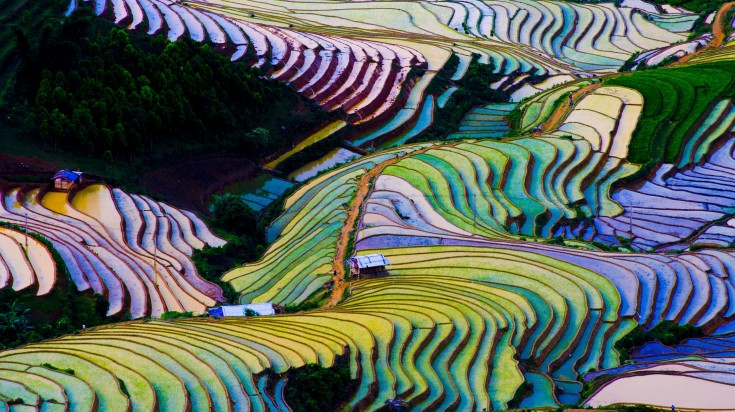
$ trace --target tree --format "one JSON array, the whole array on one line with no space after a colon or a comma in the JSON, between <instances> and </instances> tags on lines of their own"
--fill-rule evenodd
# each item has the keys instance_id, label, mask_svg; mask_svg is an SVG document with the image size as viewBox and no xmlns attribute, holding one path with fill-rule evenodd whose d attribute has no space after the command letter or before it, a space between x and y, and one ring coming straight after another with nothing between
<instances>
[{"instance_id":1,"label":"tree","mask_svg":"<svg viewBox=\"0 0 735 412\"><path fill-rule=\"evenodd\" d=\"M270 143L270 133L266 128L259 127L244 135L245 148L252 150L261 150L269 147Z\"/></svg>"},{"instance_id":2,"label":"tree","mask_svg":"<svg viewBox=\"0 0 735 412\"><path fill-rule=\"evenodd\" d=\"M285 388L285 398L287 403L292 406L294 412L310 412L339 410L339 406L354 392L357 381L351 378L350 365L348 356L342 356L337 359L331 368L325 368L317 364L308 364L302 367L288 370L288 384Z\"/></svg>"},{"instance_id":3,"label":"tree","mask_svg":"<svg viewBox=\"0 0 735 412\"><path fill-rule=\"evenodd\" d=\"M238 235L242 235L253 236L257 231L257 213L240 199L238 196L231 193L226 194L215 197L213 214L215 225L227 230Z\"/></svg>"},{"instance_id":4,"label":"tree","mask_svg":"<svg viewBox=\"0 0 735 412\"><path fill-rule=\"evenodd\" d=\"M33 331L33 327L31 323L30 314L30 310L24 307L22 303L16 298L11 304L7 305L4 311L0 315L0 336L2 336L2 343L6 346L13 344L21 340L22 336Z\"/></svg>"},{"instance_id":5,"label":"tree","mask_svg":"<svg viewBox=\"0 0 735 412\"><path fill-rule=\"evenodd\" d=\"M255 159L289 144L293 134L284 132L280 125L287 125L289 130L309 130L325 121L330 115L284 84L260 79L261 70L234 63L208 45L188 40L173 42L157 37L151 38L126 31L94 17L89 8L82 8L62 21L52 17L42 24L43 29L30 34L20 28L19 38L25 40L23 63L17 77L14 105L21 108L30 132L65 150L97 157L109 150L118 161L140 155L158 160L163 156L171 158L203 150L237 150Z\"/></svg>"}]
</instances>

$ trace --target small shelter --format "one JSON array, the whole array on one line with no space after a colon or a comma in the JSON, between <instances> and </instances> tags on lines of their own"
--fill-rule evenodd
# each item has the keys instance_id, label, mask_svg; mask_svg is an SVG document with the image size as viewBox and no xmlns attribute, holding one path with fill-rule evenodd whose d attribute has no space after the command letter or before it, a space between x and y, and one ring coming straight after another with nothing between
<instances>
[{"instance_id":1,"label":"small shelter","mask_svg":"<svg viewBox=\"0 0 735 412\"><path fill-rule=\"evenodd\" d=\"M69 191L77 184L82 182L82 172L78 171L72 171L64 169L57 172L52 178L54 182L54 190Z\"/></svg>"},{"instance_id":2,"label":"small shelter","mask_svg":"<svg viewBox=\"0 0 735 412\"><path fill-rule=\"evenodd\" d=\"M276 311L271 301L266 303L240 305L235 305L221 306L207 309L211 317L222 317L245 316L251 311L259 316L265 316L274 315Z\"/></svg>"},{"instance_id":3,"label":"small shelter","mask_svg":"<svg viewBox=\"0 0 735 412\"><path fill-rule=\"evenodd\" d=\"M390 265L390 263L383 254L371 254L369 255L357 256L350 258L349 262L351 270L351 274L359 277L362 276L374 276L388 274L385 266Z\"/></svg>"}]
</instances>

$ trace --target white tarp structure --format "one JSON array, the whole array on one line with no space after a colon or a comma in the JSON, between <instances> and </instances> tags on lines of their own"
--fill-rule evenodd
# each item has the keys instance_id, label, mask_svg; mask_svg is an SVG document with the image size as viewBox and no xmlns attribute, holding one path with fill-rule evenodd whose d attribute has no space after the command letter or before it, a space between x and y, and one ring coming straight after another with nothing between
<instances>
[{"instance_id":1,"label":"white tarp structure","mask_svg":"<svg viewBox=\"0 0 735 412\"><path fill-rule=\"evenodd\" d=\"M245 316L247 310L251 310L261 316L275 315L275 310L271 301L266 303L222 306L208 309L210 316L215 317L222 317Z\"/></svg>"}]
</instances>

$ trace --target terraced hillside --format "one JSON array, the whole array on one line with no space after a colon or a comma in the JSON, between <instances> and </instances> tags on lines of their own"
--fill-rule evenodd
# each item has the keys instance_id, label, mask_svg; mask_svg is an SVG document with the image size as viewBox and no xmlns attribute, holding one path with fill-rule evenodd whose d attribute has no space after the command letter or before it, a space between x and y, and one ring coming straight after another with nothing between
<instances>
[{"instance_id":1,"label":"terraced hillside","mask_svg":"<svg viewBox=\"0 0 735 412\"><path fill-rule=\"evenodd\" d=\"M462 142L434 149L424 146L409 146L360 159L349 166L324 175L308 183L288 199L285 206L287 210L269 229L269 240L273 241L261 261L229 272L222 278L242 293L241 302L260 302L273 301L280 304L300 303L331 278L335 245L360 176L374 166L398 156L402 157L397 163L387 166L375 182L375 190L368 200L367 213L381 204L397 204L396 220L407 208L416 207L423 215L436 212L465 232L503 238L516 234L549 234L560 219L576 217L572 203L584 201L587 213L608 215L618 212L618 206L607 197L610 185L616 180L635 171L636 167L623 161L634 123L640 110L640 95L629 89L604 88L582 100L556 133L543 139L522 139L505 143L483 142ZM608 115L598 114L609 123L599 129L583 124L591 111L585 108L594 101L603 101L608 108ZM381 226L365 213L361 225L369 232L371 225ZM480 174L462 175L463 171L477 170ZM529 179L530 175L538 176L547 174L546 179ZM516 183L526 181L531 186L523 187ZM420 148L421 154L406 155ZM381 191L389 187L391 191L385 196ZM469 198L466 193L483 193Z\"/></svg>"},{"instance_id":2,"label":"terraced hillside","mask_svg":"<svg viewBox=\"0 0 735 412\"><path fill-rule=\"evenodd\" d=\"M409 47L379 43L374 41L343 38L320 34L304 33L281 27L266 26L241 19L230 19L209 10L200 10L166 1L143 1L99 1L95 3L95 13L114 15L114 21L133 29L146 26L149 34L163 33L166 27L168 39L174 41L185 35L197 41L206 41L229 47L232 60L248 59L255 67L268 66L272 77L288 83L328 110L343 109L356 125L386 117L387 112L402 95L402 90L410 88L414 80L408 78L411 67L425 67L426 63L422 55Z\"/></svg>"},{"instance_id":3,"label":"terraced hillside","mask_svg":"<svg viewBox=\"0 0 735 412\"><path fill-rule=\"evenodd\" d=\"M540 245L525 250L512 243L475 246L445 246L381 249L392 262L390 277L353 282L351 298L333 309L267 318L136 323L113 327L1 353L0 363L15 366L7 379L18 382L27 370L49 373L48 368L73 369L76 385L89 387L88 403L96 396L100 407L114 401L146 409L156 404L167 409L244 409L244 405L257 410L273 405L283 409L283 382L268 382L264 369L271 368L278 373L311 361L330 366L337 354L349 353L352 372L361 384L349 406L360 409L372 409L399 395L417 409L432 409L490 407L504 409L524 380L534 383L534 389L519 406L536 407L578 402L582 386L576 381L578 372L618 365L613 345L634 323L629 298L647 294L635 289L635 276L619 289L617 282L584 267L596 267L579 261L565 262L552 256L554 251L564 256L565 248ZM703 319L730 305L726 299L704 311L695 305L708 299L690 292L690 296L676 294L668 305L674 314L677 305ZM678 266L644 256L662 277L658 296L667 296L663 281ZM51 396L31 391L31 402L48 402ZM114 377L137 391L118 392ZM645 275L642 264L630 260L631 272ZM137 360L124 366L110 360L118 356ZM172 390L189 395L172 399L164 395ZM65 391L71 384L58 379L51 379ZM621 256L610 256L608 266L619 264ZM641 289L654 286L641 280ZM698 282L695 293L704 291Z\"/></svg>"},{"instance_id":4,"label":"terraced hillside","mask_svg":"<svg viewBox=\"0 0 735 412\"><path fill-rule=\"evenodd\" d=\"M705 246L727 247L733 243L733 233L730 227L730 216L733 212L733 206L728 189L732 177L734 140L730 138L712 154L709 160L690 169L678 171L672 165L664 164L656 172L654 177L637 188L625 188L611 196L623 207L623 213L616 216L602 217L561 228L558 233L570 237L592 239L611 244L619 244L621 239L628 239L634 248L645 250L673 250L686 248L689 243Z\"/></svg>"},{"instance_id":5,"label":"terraced hillside","mask_svg":"<svg viewBox=\"0 0 735 412\"><path fill-rule=\"evenodd\" d=\"M551 376L574 394L575 365L596 366L616 364L611 345L619 335L610 336L607 329L618 324L617 313L620 301L611 282L586 270L572 267L558 267L554 261L537 260L532 254L518 255L536 261L538 278L526 278L522 284L512 280L527 269L504 267L488 273L487 264L499 264L507 259L492 249L478 248L472 260L465 258L466 248L449 247L426 252L440 253L442 260L433 259L434 253L422 254L395 252L395 277L355 282L351 299L333 309L269 318L136 323L98 330L3 352L0 357L8 381L20 382L28 375L44 375L44 389L23 391L24 404L37 405L66 402L89 409L116 404L147 410L156 406L168 410L215 410L284 408L280 382L266 383L266 367L278 373L311 361L330 365L337 354L348 353L353 376L359 379L359 387L348 408L375 409L394 396L401 396L417 409L446 409L505 408L525 377L536 382L533 396L523 405L544 405L555 400ZM514 354L536 365L533 370L522 370ZM68 401L55 393L69 393L79 396L76 402ZM14 396L16 388L8 385L2 396ZM74 370L73 376L55 372L53 368ZM452 275L441 269L443 265L457 266ZM124 364L114 362L115 358L135 360ZM423 258L442 263L434 268ZM187 396L169 397L170 390Z\"/></svg>"},{"instance_id":6,"label":"terraced hillside","mask_svg":"<svg viewBox=\"0 0 735 412\"><path fill-rule=\"evenodd\" d=\"M381 252L391 261L389 278L380 282L397 282L401 274L426 275L426 282L415 282L422 287L446 275L472 280L471 268L485 268L497 282L499 270L509 277L507 286L527 282L521 273L532 273L531 280L541 276L537 267L522 268L544 262L562 267L587 270L592 279L603 279L613 287L596 286L595 290L619 300L612 317L582 315L573 330L582 335L569 338L570 347L562 345L564 338L555 338L550 353L564 353L570 360L564 362L562 357L544 361L536 359L532 350L517 348L525 381L533 383L536 390L522 399L521 407L549 406L580 401L581 385L577 380L577 373L617 364L610 344L637 323L651 327L665 320L701 326L711 333L720 334L732 332L733 257L729 251L710 250L677 255L642 255L593 251L590 245L572 241L563 242L580 250L545 244L511 241L520 236L552 236L571 223L612 218L624 211L609 194L613 183L638 169L626 161L638 118L645 109L644 98L633 89L605 86L587 92L574 106L555 131L547 135L498 141L464 141L432 147L405 156L381 170L365 202L356 237L356 248L359 254ZM712 142L720 142L721 133L708 138L692 137L700 142L686 147L698 147L683 164L702 162ZM727 164L731 152L729 142L711 156L710 161ZM338 170L316 180L306 188L311 192L316 184L333 194L326 184L340 174ZM300 210L322 210L305 201L303 194L294 195ZM722 129L721 120L699 123L704 130ZM578 301L569 307L597 308L588 301ZM261 299L258 295L245 294L242 302ZM336 308L349 307L356 292L348 300ZM434 372L439 374L443 364L434 364ZM296 201L288 201L286 217ZM273 233L279 234L282 226L274 226ZM526 259L525 252L535 255ZM481 260L492 255L492 261Z\"/></svg>"},{"instance_id":7,"label":"terraced hillside","mask_svg":"<svg viewBox=\"0 0 735 412\"><path fill-rule=\"evenodd\" d=\"M260 261L249 264L226 273L222 279L230 283L241 295L241 302L272 302L283 305L300 303L331 279L333 270L332 264L335 254L335 247L341 229L347 216L347 207L353 200L360 177L377 165L429 145L412 145L364 157L349 165L313 179L288 198L285 203L286 211L269 227L267 236L271 244Z\"/></svg>"},{"instance_id":8,"label":"terraced hillside","mask_svg":"<svg viewBox=\"0 0 735 412\"><path fill-rule=\"evenodd\" d=\"M39 297L50 292L54 286L57 274L56 266L51 253L45 245L32 236L26 237L24 232L6 228L0 228L0 256L2 260L0 267L0 288L9 287L17 291L33 287Z\"/></svg>"},{"instance_id":9,"label":"terraced hillside","mask_svg":"<svg viewBox=\"0 0 735 412\"><path fill-rule=\"evenodd\" d=\"M447 138L479 138L477 139L503 137L508 134L509 130L507 116L516 105L515 104L491 104L473 109L463 119L459 126L459 131Z\"/></svg>"},{"instance_id":10,"label":"terraced hillside","mask_svg":"<svg viewBox=\"0 0 735 412\"><path fill-rule=\"evenodd\" d=\"M342 110L345 114L271 161L269 168L310 144L346 129L363 155L320 175L312 164L295 174L307 180L285 199L282 213L267 229L268 246L260 259L228 271L221 278L240 294L240 303L274 303L299 312L265 316L130 321L0 351L0 410L160 410L183 411L297 410L288 400L291 372L311 363L330 368L345 358L355 384L338 410L387 410L389 402L404 403L408 410L499 410L642 404L691 410L735 410L732 362L735 324L735 212L731 187L735 166L735 79L727 41L720 45L724 8L706 24L706 17L677 7L632 0L615 3L532 1L309 2L229 0L178 2L163 0L94 0L69 7L94 7L97 14L133 29L216 44L220 52L264 69L263 74L292 85L328 110ZM222 291L199 277L189 257L195 249L224 244L194 215L162 202L98 184L67 194L17 186L3 192L1 219L44 235L62 255L78 288L106 294L111 312L156 317L169 310L200 312L222 300ZM513 102L474 107L445 141L405 144L431 125L434 110L447 105L474 60L495 65L502 78L491 86L510 95ZM25 244L21 231L3 228L0 232L0 285L42 293L55 285L43 244ZM617 343L661 325L687 325L706 336L669 345L649 342L620 356ZM353 278L345 273L347 258L375 253L388 258L387 275ZM438 87L431 82L453 54L460 57L451 79ZM257 206L276 197L261 184ZM374 151L375 139L396 147ZM651 67L677 60L670 68Z\"/></svg>"},{"instance_id":11,"label":"terraced hillside","mask_svg":"<svg viewBox=\"0 0 735 412\"><path fill-rule=\"evenodd\" d=\"M47 238L62 257L76 286L81 291L90 290L105 295L110 303L108 316L129 311L132 317L157 316L168 310L203 312L205 308L223 300L220 288L200 278L189 256L196 250L207 245L220 246L225 242L212 234L204 223L192 213L147 198L95 183L71 194L21 187L4 190L0 220L24 227ZM53 288L55 280L55 269L53 261L44 246L31 238L26 249L23 236L15 231L4 229L0 233L0 249L4 262L3 286L12 283L13 289L20 290L38 284L38 295L45 294Z\"/></svg>"},{"instance_id":12,"label":"terraced hillside","mask_svg":"<svg viewBox=\"0 0 735 412\"><path fill-rule=\"evenodd\" d=\"M386 169L377 180L366 211L392 209L383 219L366 214L363 220L364 232L382 231L384 225L407 220L417 212L427 221L440 220L449 222L464 233L503 238L510 234L550 236L554 227L563 219L576 219L578 214L610 216L619 213L620 207L608 198L610 185L617 180L636 171L637 167L624 161L627 156L627 147L641 109L641 96L631 89L605 87L597 90L580 101L559 128L551 134L538 138L523 138L501 142L481 141L467 141L431 150L402 160ZM597 112L604 107L605 113Z\"/></svg>"},{"instance_id":13,"label":"terraced hillside","mask_svg":"<svg viewBox=\"0 0 735 412\"><path fill-rule=\"evenodd\" d=\"M353 141L366 147L383 135L429 121L426 89L437 72L453 53L461 60L451 80L461 79L475 55L482 64L492 62L497 71L506 75L502 86L509 90L521 88L519 99L573 78L614 71L636 52L647 51L661 58L679 51L665 51L674 43L684 41L696 18L690 12L641 8L624 4L620 8L611 3L585 4L562 2L459 1L306 3L287 1L254 2L244 1L187 2L182 4L165 0L94 0L95 12L131 29L147 30L148 34L164 34L171 40L189 37L197 41L210 42L232 57L266 69L271 77L290 84L328 110L344 110L348 120L363 133ZM557 77L555 81L538 83L538 78ZM683 50L690 46L676 46ZM537 85L528 84L533 79Z\"/></svg>"},{"instance_id":14,"label":"terraced hillside","mask_svg":"<svg viewBox=\"0 0 735 412\"><path fill-rule=\"evenodd\" d=\"M682 167L701 160L703 155L708 152L711 143L725 132L716 128L720 126L727 128L727 112L724 100L731 100L735 95L735 78L733 74L733 61L704 64L697 64L691 62L685 66L638 72L632 75L615 77L607 81L606 85L632 88L640 92L646 102L640 123L636 129L631 143L629 161L652 166L661 162L676 163ZM703 144L697 156L693 157L692 149L697 150L699 144Z\"/></svg>"},{"instance_id":15,"label":"terraced hillside","mask_svg":"<svg viewBox=\"0 0 735 412\"><path fill-rule=\"evenodd\" d=\"M657 342L648 343L634 353L634 364L588 374L587 379L599 379L603 384L590 398L586 403L591 406L602 405L640 403L664 407L672 402L685 408L729 409L733 407L732 395L733 373L732 360L734 336L727 336L690 339L674 347L669 347ZM685 395L695 390L702 396L698 399L690 399ZM643 386L646 390L640 391Z\"/></svg>"}]
</instances>

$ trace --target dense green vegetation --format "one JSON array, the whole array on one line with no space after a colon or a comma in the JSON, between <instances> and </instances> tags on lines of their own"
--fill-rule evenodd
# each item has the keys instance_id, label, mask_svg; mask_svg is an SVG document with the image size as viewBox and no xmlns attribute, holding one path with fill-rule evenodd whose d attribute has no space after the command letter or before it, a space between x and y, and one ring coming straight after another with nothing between
<instances>
[{"instance_id":1,"label":"dense green vegetation","mask_svg":"<svg viewBox=\"0 0 735 412\"><path fill-rule=\"evenodd\" d=\"M256 212L241 200L239 196L231 193L224 193L226 194L214 196L213 209L213 224L218 227L225 229L234 234L240 236L254 237L257 233L257 229L258 216Z\"/></svg>"},{"instance_id":2,"label":"dense green vegetation","mask_svg":"<svg viewBox=\"0 0 735 412\"><path fill-rule=\"evenodd\" d=\"M24 0L5 0L0 3L0 102L4 101L4 95L12 85L11 78L18 66L20 59L16 42L16 32L22 27L31 32L40 30L43 21L48 18L63 15L64 11L68 5L68 0L40 0L36 1Z\"/></svg>"},{"instance_id":3,"label":"dense green vegetation","mask_svg":"<svg viewBox=\"0 0 735 412\"><path fill-rule=\"evenodd\" d=\"M94 17L85 6L66 19L46 18L40 30L32 31L19 24L17 32L19 54L23 63L16 76L15 88L5 104L16 125L23 123L28 134L45 142L47 146L85 156L100 156L107 160L133 161L140 157L158 160L203 151L240 152L257 159L295 141L300 135L297 131L313 128L327 120L328 114L282 83L262 79L261 72L242 63L233 63L207 45L187 40L171 43L162 36L152 37L116 28L110 23Z\"/></svg>"},{"instance_id":4,"label":"dense green vegetation","mask_svg":"<svg viewBox=\"0 0 735 412\"><path fill-rule=\"evenodd\" d=\"M351 378L348 356L342 356L337 359L331 368L325 368L317 364L309 364L299 368L289 370L287 375L288 383L285 388L285 400L294 412L316 412L338 410L338 406L348 399L349 395L354 391L357 385L357 381Z\"/></svg>"},{"instance_id":5,"label":"dense green vegetation","mask_svg":"<svg viewBox=\"0 0 735 412\"><path fill-rule=\"evenodd\" d=\"M16 292L9 287L0 289L0 349L9 348L28 343L35 342L75 332L83 328L98 325L121 319L106 317L108 303L104 296L96 293L78 292L61 257L48 240L34 232L28 235L44 244L52 254L57 269L57 283L51 292L43 296L36 296L34 288ZM24 229L11 224L0 223L3 227L7 227L20 231Z\"/></svg>"},{"instance_id":6,"label":"dense green vegetation","mask_svg":"<svg viewBox=\"0 0 735 412\"><path fill-rule=\"evenodd\" d=\"M318 309L327 304L331 294L331 288L332 284L330 284L330 289L328 290L322 289L315 292L302 302L298 304L285 305L285 313L296 313ZM345 299L349 294L349 292L345 292L343 299ZM344 275L347 279L349 276L349 272Z\"/></svg>"},{"instance_id":7,"label":"dense green vegetation","mask_svg":"<svg viewBox=\"0 0 735 412\"><path fill-rule=\"evenodd\" d=\"M517 409L524 398L532 394L533 392L533 384L525 380L517 389L512 399L508 403L508 409Z\"/></svg>"},{"instance_id":8,"label":"dense green vegetation","mask_svg":"<svg viewBox=\"0 0 735 412\"><path fill-rule=\"evenodd\" d=\"M295 190L294 186L265 208L259 214L233 194L226 194L214 197L212 226L226 238L227 242L224 246L215 248L208 246L193 252L192 259L200 276L220 286L223 290L227 302L236 302L239 296L230 283L221 281L221 276L229 270L260 258L264 252L267 243L265 234L267 226L281 213L284 200Z\"/></svg>"},{"instance_id":9,"label":"dense green vegetation","mask_svg":"<svg viewBox=\"0 0 735 412\"><path fill-rule=\"evenodd\" d=\"M257 258L264 248L263 244L265 239L265 227L259 224L258 214L246 204L236 195L229 193L215 197L212 223L214 227L227 234L228 243L223 246L215 248L208 246L202 249L195 250L192 259L200 276L219 285L223 289L224 295L228 302L235 302L239 295L229 283L220 281L221 275L232 268Z\"/></svg>"},{"instance_id":10,"label":"dense green vegetation","mask_svg":"<svg viewBox=\"0 0 735 412\"><path fill-rule=\"evenodd\" d=\"M662 69L632 73L607 80L604 84L610 86L615 85L629 87L637 90L643 95L645 103L642 114L629 147L629 160L634 163L643 164L646 172L654 165L662 161L670 163L675 162L684 144L687 134L711 105L716 103L719 99L735 96L735 62L721 62L701 65Z\"/></svg>"},{"instance_id":11,"label":"dense green vegetation","mask_svg":"<svg viewBox=\"0 0 735 412\"><path fill-rule=\"evenodd\" d=\"M656 341L668 346L676 345L686 339L705 336L702 328L689 325L680 325L670 321L664 321L647 331L639 325L628 334L615 344L615 349L619 352L621 364L630 358L630 351L634 348L639 347L649 342Z\"/></svg>"},{"instance_id":12,"label":"dense green vegetation","mask_svg":"<svg viewBox=\"0 0 735 412\"><path fill-rule=\"evenodd\" d=\"M682 7L688 10L703 14L712 12L718 9L724 2L721 0L650 0L651 3L662 5L667 4Z\"/></svg>"},{"instance_id":13,"label":"dense green vegetation","mask_svg":"<svg viewBox=\"0 0 735 412\"><path fill-rule=\"evenodd\" d=\"M260 249L259 247L253 248L250 238L243 238L235 237L233 238L228 238L228 242L225 246L215 248L208 246L202 249L195 250L192 256L192 260L196 266L198 274L203 278L218 285L222 290L227 303L233 303L237 301L239 295L232 287L230 283L221 281L220 278L224 273L233 268L253 260L256 256L255 251Z\"/></svg>"},{"instance_id":14,"label":"dense green vegetation","mask_svg":"<svg viewBox=\"0 0 735 412\"><path fill-rule=\"evenodd\" d=\"M193 317L193 312L189 311L185 312L171 311L167 311L162 314L161 317L162 320L168 320L185 318L189 318Z\"/></svg>"},{"instance_id":15,"label":"dense green vegetation","mask_svg":"<svg viewBox=\"0 0 735 412\"><path fill-rule=\"evenodd\" d=\"M456 82L451 80L458 63L458 57L454 54L448 62L437 74L426 92L439 95L446 86L453 84L458 87L449 99L443 108L436 107L433 122L429 128L409 141L411 143L417 142L442 140L452 133L456 132L460 121L471 109L480 105L495 102L507 102L509 98L508 94L489 86L501 79L503 75L494 73L495 67L492 62L488 64L482 64L477 61L478 56L474 56L473 60L462 79Z\"/></svg>"}]
</instances>

